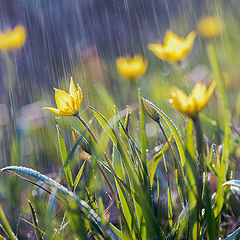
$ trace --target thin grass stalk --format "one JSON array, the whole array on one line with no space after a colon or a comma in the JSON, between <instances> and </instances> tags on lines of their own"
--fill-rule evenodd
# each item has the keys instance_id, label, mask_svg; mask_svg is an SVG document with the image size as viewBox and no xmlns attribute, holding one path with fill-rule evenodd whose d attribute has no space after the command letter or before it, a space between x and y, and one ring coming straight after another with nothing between
<instances>
[{"instance_id":1,"label":"thin grass stalk","mask_svg":"<svg viewBox=\"0 0 240 240\"><path fill-rule=\"evenodd\" d=\"M9 239L13 240L17 240L17 238L14 234L5 215L1 205L0 206L0 216L1 224L3 228L3 229L7 235L8 235Z\"/></svg>"},{"instance_id":2,"label":"thin grass stalk","mask_svg":"<svg viewBox=\"0 0 240 240\"><path fill-rule=\"evenodd\" d=\"M204 152L203 150L204 146L204 141L200 123L200 119L198 115L191 120L193 120L196 136L196 140L198 155L198 186L199 188L197 200L197 206L198 218L197 229L198 235L200 232L200 220L202 204L202 200L203 184L203 177L204 165L203 160L204 160L203 156Z\"/></svg>"},{"instance_id":3,"label":"thin grass stalk","mask_svg":"<svg viewBox=\"0 0 240 240\"><path fill-rule=\"evenodd\" d=\"M229 111L229 105L226 92L225 89L223 76L218 58L214 47L211 42L207 42L206 45L208 55L210 63L214 76L214 78L217 82L217 86L219 91L220 99L219 105L220 119L223 119L223 121L221 125L222 130L225 130L225 128L227 121L227 115Z\"/></svg>"}]
</instances>

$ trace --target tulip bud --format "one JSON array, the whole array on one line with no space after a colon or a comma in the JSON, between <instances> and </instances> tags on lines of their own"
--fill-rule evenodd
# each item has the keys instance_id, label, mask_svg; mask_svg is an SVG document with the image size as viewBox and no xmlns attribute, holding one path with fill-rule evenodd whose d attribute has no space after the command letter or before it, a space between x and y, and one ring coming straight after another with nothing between
<instances>
[{"instance_id":1,"label":"tulip bud","mask_svg":"<svg viewBox=\"0 0 240 240\"><path fill-rule=\"evenodd\" d=\"M84 136L80 134L76 129L72 128L72 134L73 138L76 143L79 142L79 146L86 152L91 155L92 153L92 149L90 145L87 140L83 137Z\"/></svg>"},{"instance_id":2,"label":"tulip bud","mask_svg":"<svg viewBox=\"0 0 240 240\"><path fill-rule=\"evenodd\" d=\"M147 113L154 121L158 122L160 118L158 113L157 112L151 105L149 101L143 98L142 97L142 101L144 106Z\"/></svg>"}]
</instances>

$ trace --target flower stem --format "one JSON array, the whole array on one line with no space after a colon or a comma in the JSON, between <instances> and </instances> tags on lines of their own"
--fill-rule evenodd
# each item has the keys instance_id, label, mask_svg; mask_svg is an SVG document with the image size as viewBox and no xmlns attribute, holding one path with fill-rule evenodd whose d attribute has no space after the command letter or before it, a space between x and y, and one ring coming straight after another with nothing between
<instances>
[{"instance_id":1,"label":"flower stem","mask_svg":"<svg viewBox=\"0 0 240 240\"><path fill-rule=\"evenodd\" d=\"M157 122L160 128L167 143L169 147L171 153L174 159L175 165L176 163L176 158L174 152L170 143L165 132L165 131L160 122L160 120L157 121Z\"/></svg>"},{"instance_id":2,"label":"flower stem","mask_svg":"<svg viewBox=\"0 0 240 240\"><path fill-rule=\"evenodd\" d=\"M98 140L92 131L87 124L79 115L80 114L75 114L77 115L73 115L78 118L90 134L97 145L98 143L99 145L99 141ZM103 153L104 157L109 167L112 171L114 171L113 167L108 157L104 151Z\"/></svg>"},{"instance_id":3,"label":"flower stem","mask_svg":"<svg viewBox=\"0 0 240 240\"><path fill-rule=\"evenodd\" d=\"M138 97L137 94L137 90L138 92L137 88L137 84L136 79L131 79L130 82L131 93L132 103L138 102L137 101Z\"/></svg>"},{"instance_id":4,"label":"flower stem","mask_svg":"<svg viewBox=\"0 0 240 240\"><path fill-rule=\"evenodd\" d=\"M203 185L203 177L204 165L203 161L204 147L204 141L200 123L200 119L198 115L192 119L193 121L196 134L196 140L198 155L198 167L199 165L198 172L198 184L199 192L197 200L197 206L198 218L200 218L201 214L202 197ZM201 219L198 219L198 223L197 228L198 228L197 232L200 232L200 228L199 221Z\"/></svg>"},{"instance_id":5,"label":"flower stem","mask_svg":"<svg viewBox=\"0 0 240 240\"><path fill-rule=\"evenodd\" d=\"M216 52L213 45L212 46L211 42L207 42L206 45L208 55L210 63L214 76L215 80L217 81L217 85L219 92L220 99L219 103L220 113L221 114L220 119L223 119L223 124L221 124L222 131L223 129L224 131L227 120L226 117L228 114L229 109L229 105L228 101L227 96L224 85L224 81L220 65Z\"/></svg>"},{"instance_id":6,"label":"flower stem","mask_svg":"<svg viewBox=\"0 0 240 240\"><path fill-rule=\"evenodd\" d=\"M96 137L85 121L78 115L80 114L75 114L77 115L73 115L78 118L87 130L97 144L99 143Z\"/></svg>"},{"instance_id":7,"label":"flower stem","mask_svg":"<svg viewBox=\"0 0 240 240\"><path fill-rule=\"evenodd\" d=\"M199 174L199 183L200 191L202 194L203 180L203 172L204 168L203 159L203 153L204 141L202 132L200 123L200 119L198 115L197 116L193 118L193 121L196 134L196 140L198 155Z\"/></svg>"}]
</instances>

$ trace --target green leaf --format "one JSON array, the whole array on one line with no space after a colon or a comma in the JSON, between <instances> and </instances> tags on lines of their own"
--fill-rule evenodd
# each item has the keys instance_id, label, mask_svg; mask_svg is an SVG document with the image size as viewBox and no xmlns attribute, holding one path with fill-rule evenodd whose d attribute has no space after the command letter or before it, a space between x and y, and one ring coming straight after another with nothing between
<instances>
[{"instance_id":1,"label":"green leaf","mask_svg":"<svg viewBox=\"0 0 240 240\"><path fill-rule=\"evenodd\" d=\"M80 179L82 175L83 171L86 161L87 160L85 160L82 165L75 179L73 186L73 191L75 191Z\"/></svg>"},{"instance_id":2,"label":"green leaf","mask_svg":"<svg viewBox=\"0 0 240 240\"><path fill-rule=\"evenodd\" d=\"M186 161L184 165L184 169L186 180L186 185L190 207L191 211L189 220L190 228L191 239L197 239L199 234L197 230L198 230L198 209L197 204L199 191L198 193L198 167L197 162L195 159L193 132L194 127L193 122L190 118L188 121L186 132L185 148L186 160Z\"/></svg>"},{"instance_id":3,"label":"green leaf","mask_svg":"<svg viewBox=\"0 0 240 240\"><path fill-rule=\"evenodd\" d=\"M9 239L13 240L17 240L17 238L13 232L9 223L5 215L1 205L0 206L0 226L1 226L3 230L9 238Z\"/></svg>"},{"instance_id":4,"label":"green leaf","mask_svg":"<svg viewBox=\"0 0 240 240\"><path fill-rule=\"evenodd\" d=\"M37 215L35 210L30 200L28 200L28 203L30 207L32 215L32 218L35 226L34 227L35 234L37 239L41 240L42 238L41 233L45 234L45 232L44 232L39 228Z\"/></svg>"},{"instance_id":5,"label":"green leaf","mask_svg":"<svg viewBox=\"0 0 240 240\"><path fill-rule=\"evenodd\" d=\"M67 158L68 160L68 155L66 147L59 127L57 124L58 137L60 150L62 161L64 168L64 170L68 184L70 189L73 189L73 182L70 168L69 163L66 163Z\"/></svg>"},{"instance_id":6,"label":"green leaf","mask_svg":"<svg viewBox=\"0 0 240 240\"><path fill-rule=\"evenodd\" d=\"M189 207L189 201L181 212L175 224L174 225L170 235L168 239L170 240L174 240L176 235L180 230L181 229L185 226L187 221L186 220L187 215L188 217ZM181 239L181 236L178 238L176 239Z\"/></svg>"},{"instance_id":7,"label":"green leaf","mask_svg":"<svg viewBox=\"0 0 240 240\"><path fill-rule=\"evenodd\" d=\"M216 200L216 206L214 210L214 213L215 217L218 217L222 209L224 201L224 193L223 184L226 180L226 176L228 167L228 162L229 148L230 132L231 134L230 125L230 116L227 116L227 120L225 132L223 147L220 169L218 181L218 186Z\"/></svg>"},{"instance_id":8,"label":"green leaf","mask_svg":"<svg viewBox=\"0 0 240 240\"><path fill-rule=\"evenodd\" d=\"M147 141L146 137L145 122L143 110L143 103L141 97L141 92L139 88L138 93L139 109L140 126L141 136L141 151L142 155L141 158L142 162L144 162L147 166L146 150L147 152Z\"/></svg>"},{"instance_id":9,"label":"green leaf","mask_svg":"<svg viewBox=\"0 0 240 240\"><path fill-rule=\"evenodd\" d=\"M151 186L153 185L153 181L157 167L161 159L161 158L166 151L167 151L169 147L167 143L166 143L164 147L163 146L162 150L155 154L150 161L148 165L148 169L150 177L150 182ZM172 135L171 135L169 139L169 142L171 142L173 138Z\"/></svg>"},{"instance_id":10,"label":"green leaf","mask_svg":"<svg viewBox=\"0 0 240 240\"><path fill-rule=\"evenodd\" d=\"M207 221L208 235L210 240L217 240L217 228L215 219L212 207L213 205L211 198L211 194L207 177L207 175L206 174L205 181L205 191L206 211Z\"/></svg>"},{"instance_id":11,"label":"green leaf","mask_svg":"<svg viewBox=\"0 0 240 240\"><path fill-rule=\"evenodd\" d=\"M239 240L240 234L240 227L231 234L224 239L225 240Z\"/></svg>"},{"instance_id":12,"label":"green leaf","mask_svg":"<svg viewBox=\"0 0 240 240\"><path fill-rule=\"evenodd\" d=\"M226 182L222 185L225 186L230 186L239 187L240 189L240 180L230 180Z\"/></svg>"}]
</instances>

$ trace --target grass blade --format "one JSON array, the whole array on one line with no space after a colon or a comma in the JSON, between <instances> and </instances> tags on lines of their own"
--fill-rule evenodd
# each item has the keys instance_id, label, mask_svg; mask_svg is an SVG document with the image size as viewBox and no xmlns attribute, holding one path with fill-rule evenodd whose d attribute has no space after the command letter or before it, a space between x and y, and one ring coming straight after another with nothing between
<instances>
[{"instance_id":1,"label":"grass blade","mask_svg":"<svg viewBox=\"0 0 240 240\"><path fill-rule=\"evenodd\" d=\"M215 219L216 218L219 216L219 215L222 209L224 201L224 194L223 183L225 183L228 166L229 145L230 135L231 130L230 129L230 120L228 115L227 120L225 132L223 147L220 169L218 181L218 185L216 201L216 206L214 210Z\"/></svg>"},{"instance_id":2,"label":"grass blade","mask_svg":"<svg viewBox=\"0 0 240 240\"><path fill-rule=\"evenodd\" d=\"M67 158L68 160L68 155L66 147L59 127L57 124L58 137L60 150L60 151L63 164L64 168L64 170L68 184L70 189L73 189L73 182L70 168L69 163L66 163Z\"/></svg>"},{"instance_id":3,"label":"grass blade","mask_svg":"<svg viewBox=\"0 0 240 240\"><path fill-rule=\"evenodd\" d=\"M13 232L9 223L5 215L1 205L0 206L0 224L3 230L9 238L9 239L13 240L17 240L17 238Z\"/></svg>"},{"instance_id":4,"label":"grass blade","mask_svg":"<svg viewBox=\"0 0 240 240\"><path fill-rule=\"evenodd\" d=\"M239 240L240 234L240 227L231 234L224 239L225 240Z\"/></svg>"},{"instance_id":5,"label":"grass blade","mask_svg":"<svg viewBox=\"0 0 240 240\"><path fill-rule=\"evenodd\" d=\"M35 234L37 239L41 240L42 238L41 233L46 234L41 230L40 229L38 224L38 220L36 212L30 200L28 200L28 203L30 207L32 215L32 219L34 223L35 226L34 227Z\"/></svg>"},{"instance_id":6,"label":"grass blade","mask_svg":"<svg viewBox=\"0 0 240 240\"><path fill-rule=\"evenodd\" d=\"M75 191L80 179L82 175L83 171L86 161L87 160L85 160L82 165L75 179L73 186L73 191Z\"/></svg>"}]
</instances>

